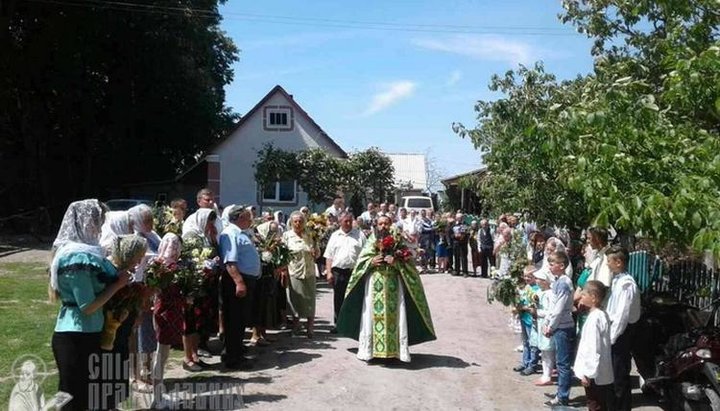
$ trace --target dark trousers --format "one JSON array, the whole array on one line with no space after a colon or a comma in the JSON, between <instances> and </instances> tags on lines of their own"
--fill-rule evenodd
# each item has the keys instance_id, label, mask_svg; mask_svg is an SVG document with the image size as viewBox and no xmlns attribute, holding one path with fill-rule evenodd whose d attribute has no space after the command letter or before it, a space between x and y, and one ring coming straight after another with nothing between
<instances>
[{"instance_id":1,"label":"dark trousers","mask_svg":"<svg viewBox=\"0 0 720 411\"><path fill-rule=\"evenodd\" d=\"M587 404L586 404L589 411L606 411L613 410L614 394L613 384L600 385L595 384L595 379L590 379L590 385L584 388L586 394Z\"/></svg>"},{"instance_id":2,"label":"dark trousers","mask_svg":"<svg viewBox=\"0 0 720 411\"><path fill-rule=\"evenodd\" d=\"M482 248L480 251L480 257L481 277L489 277L489 267L495 264L495 260L492 249Z\"/></svg>"},{"instance_id":3,"label":"dark trousers","mask_svg":"<svg viewBox=\"0 0 720 411\"><path fill-rule=\"evenodd\" d=\"M247 291L246 295L240 298L235 295L235 283L228 273L224 272L222 276L223 316L223 323L225 335L225 349L222 359L223 363L228 364L236 363L243 360L245 348L243 342L245 332L245 328L249 325L253 316L253 299L256 282L256 278L246 276L242 275Z\"/></svg>"},{"instance_id":4,"label":"dark trousers","mask_svg":"<svg viewBox=\"0 0 720 411\"><path fill-rule=\"evenodd\" d=\"M90 373L89 366L89 359L92 354L98 355L100 348L100 333L64 332L55 332L52 337L52 349L59 373L59 383L58 390L71 394L73 398L61 408L64 410L88 410Z\"/></svg>"},{"instance_id":5,"label":"dark trousers","mask_svg":"<svg viewBox=\"0 0 720 411\"><path fill-rule=\"evenodd\" d=\"M334 294L334 320L336 322L343 303L346 291L352 271L352 269L344 269L333 267L331 270L334 282L333 288Z\"/></svg>"},{"instance_id":6,"label":"dark trousers","mask_svg":"<svg viewBox=\"0 0 720 411\"><path fill-rule=\"evenodd\" d=\"M627 411L631 410L631 382L630 378L631 366L631 348L633 337L634 325L629 324L623 333L620 335L612 346L612 361L614 377L614 410L621 411Z\"/></svg>"},{"instance_id":7,"label":"dark trousers","mask_svg":"<svg viewBox=\"0 0 720 411\"><path fill-rule=\"evenodd\" d=\"M453 270L459 274L461 273L466 274L468 273L468 241L455 241L453 244L453 255L454 259Z\"/></svg>"},{"instance_id":8,"label":"dark trousers","mask_svg":"<svg viewBox=\"0 0 720 411\"><path fill-rule=\"evenodd\" d=\"M429 265L431 267L435 268L435 246L433 236L432 234L421 234L420 239L420 246L425 252L421 257L422 267L425 268Z\"/></svg>"}]
</instances>

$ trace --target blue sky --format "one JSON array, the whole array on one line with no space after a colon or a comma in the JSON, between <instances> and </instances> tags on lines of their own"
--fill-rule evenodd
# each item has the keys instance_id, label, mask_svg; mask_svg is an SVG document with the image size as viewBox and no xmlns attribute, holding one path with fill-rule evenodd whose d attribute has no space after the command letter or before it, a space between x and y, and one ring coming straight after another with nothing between
<instances>
[{"instance_id":1,"label":"blue sky","mask_svg":"<svg viewBox=\"0 0 720 411\"><path fill-rule=\"evenodd\" d=\"M468 140L463 140L451 131L453 121L475 126L474 104L478 100L491 100L497 98L487 87L491 76L517 67L518 63L531 64L542 59L548 71L565 80L591 71L590 41L556 18L561 9L560 0L446 0L442 1L372 0L361 2L326 0L244 2L231 0L220 9L224 19L222 27L241 50L240 59L234 66L235 79L226 89L227 104L243 115L277 84L282 85L345 151L363 150L374 145L387 152L426 153L444 177L478 168L481 164L480 155Z\"/></svg>"}]
</instances>

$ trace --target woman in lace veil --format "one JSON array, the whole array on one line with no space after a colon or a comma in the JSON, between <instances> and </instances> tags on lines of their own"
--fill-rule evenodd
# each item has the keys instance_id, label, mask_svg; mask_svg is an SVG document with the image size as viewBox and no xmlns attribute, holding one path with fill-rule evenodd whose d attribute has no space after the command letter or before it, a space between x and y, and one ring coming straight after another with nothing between
<instances>
[{"instance_id":1,"label":"woman in lace veil","mask_svg":"<svg viewBox=\"0 0 720 411\"><path fill-rule=\"evenodd\" d=\"M102 233L100 239L100 244L106 251L109 254L116 238L122 235L128 235L133 233L133 224L131 223L128 211L111 211L107 213L104 224L102 226Z\"/></svg>"},{"instance_id":2,"label":"woman in lace veil","mask_svg":"<svg viewBox=\"0 0 720 411\"><path fill-rule=\"evenodd\" d=\"M204 286L206 292L205 296L195 298L191 305L185 307L185 326L183 338L183 344L185 348L185 359L182 366L185 370L195 372L200 371L208 365L199 359L200 348L208 354L207 345L210 335L218 331L222 332L219 320L219 290L216 276L212 275L206 278ZM200 238L204 246L214 249L213 255L217 256L218 240L219 235L217 228L219 217L213 209L205 208L200 208L186 219L183 225L182 236L183 243L191 242L193 238ZM214 266L220 260L216 258L210 262Z\"/></svg>"}]
</instances>

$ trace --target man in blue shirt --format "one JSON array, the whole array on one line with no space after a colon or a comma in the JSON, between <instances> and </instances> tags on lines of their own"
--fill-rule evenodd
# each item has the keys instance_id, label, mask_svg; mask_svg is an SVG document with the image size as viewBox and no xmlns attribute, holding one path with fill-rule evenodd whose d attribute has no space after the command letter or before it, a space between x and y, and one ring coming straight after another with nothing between
<instances>
[{"instance_id":1,"label":"man in blue shirt","mask_svg":"<svg viewBox=\"0 0 720 411\"><path fill-rule=\"evenodd\" d=\"M260 258L254 243L243 230L249 229L252 224L252 214L248 208L243 206L233 206L228 217L230 224L222 232L219 243L222 261L226 269L222 276L223 317L223 324L225 332L225 351L222 357L223 364L228 369L251 369L253 364L243 357L245 349L243 342L244 332L252 315L253 295L256 281L261 272Z\"/></svg>"}]
</instances>

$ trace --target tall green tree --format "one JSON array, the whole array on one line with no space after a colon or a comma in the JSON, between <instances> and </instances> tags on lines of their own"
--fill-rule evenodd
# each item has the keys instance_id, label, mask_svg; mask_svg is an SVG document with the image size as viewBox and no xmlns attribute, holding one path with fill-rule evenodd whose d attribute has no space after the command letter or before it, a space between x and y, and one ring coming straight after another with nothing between
<instances>
[{"instance_id":1,"label":"tall green tree","mask_svg":"<svg viewBox=\"0 0 720 411\"><path fill-rule=\"evenodd\" d=\"M39 2L10 0L0 8L0 80L0 133L3 137L0 156L5 171L0 179L0 190L9 200L0 212L38 205L61 206L70 200L86 196L104 197L109 190L131 182L154 181L170 178L180 169L190 164L231 127L234 117L224 103L224 86L232 80L231 64L238 59L238 50L219 28L218 0L126 2L121 5L94 1Z\"/></svg>"},{"instance_id":2,"label":"tall green tree","mask_svg":"<svg viewBox=\"0 0 720 411\"><path fill-rule=\"evenodd\" d=\"M542 188L522 180L512 159L518 159L522 165L541 173L549 167L557 170L545 187L577 197L587 220L644 235L657 244L693 245L696 249L711 249L720 255L720 131L720 75L719 8L716 1L694 0L680 2L607 0L565 0L563 4L566 10L560 17L594 40L595 67L593 73L575 81L557 84L551 76L538 83L544 72L537 65L531 72L522 67L500 82L495 77L490 85L506 95L496 102L480 102L477 107L479 123L476 129L457 128L460 133L471 137L480 148L485 144L487 162L493 178L487 184L498 184L503 191L490 192L495 202L520 205L534 198ZM569 198L557 197L538 202L550 206L553 212L567 206ZM512 81L519 72L520 81ZM557 220L564 222L559 212Z\"/></svg>"}]
</instances>

